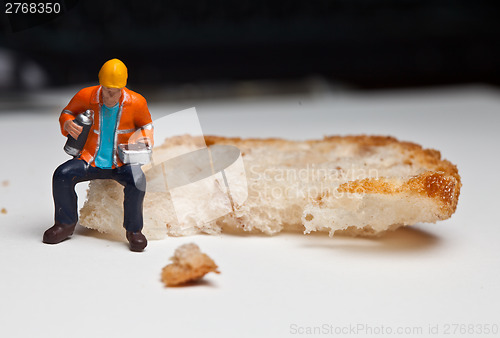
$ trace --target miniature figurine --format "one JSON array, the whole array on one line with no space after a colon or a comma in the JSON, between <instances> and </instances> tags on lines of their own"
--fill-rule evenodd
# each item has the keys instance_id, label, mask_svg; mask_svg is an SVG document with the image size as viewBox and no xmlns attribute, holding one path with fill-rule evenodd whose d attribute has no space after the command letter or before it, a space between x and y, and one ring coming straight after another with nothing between
<instances>
[{"instance_id":1,"label":"miniature figurine","mask_svg":"<svg viewBox=\"0 0 500 338\"><path fill-rule=\"evenodd\" d=\"M124 186L124 221L123 225L126 230L126 237L129 242L130 250L140 252L147 246L147 240L141 231L143 227L143 201L145 194L146 180L137 163L124 163L118 153L120 144L137 144L150 148L153 144L153 125L146 101L141 95L126 88L128 74L125 64L117 59L111 59L103 65L99 73L99 85L81 89L63 110L59 118L62 134L70 139L64 149L75 157L60 165L55 171L53 177L53 195L55 207L55 224L44 233L43 242L49 244L57 244L70 237L73 233L78 220L77 197L74 188L77 183L97 179L112 179ZM86 125L90 125L90 130L85 130ZM88 137L82 141L79 137Z\"/></svg>"}]
</instances>

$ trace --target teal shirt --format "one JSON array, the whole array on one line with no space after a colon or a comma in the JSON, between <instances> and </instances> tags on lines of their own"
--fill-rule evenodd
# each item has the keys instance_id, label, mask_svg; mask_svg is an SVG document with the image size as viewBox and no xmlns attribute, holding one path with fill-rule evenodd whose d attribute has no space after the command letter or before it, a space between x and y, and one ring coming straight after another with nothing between
<instances>
[{"instance_id":1,"label":"teal shirt","mask_svg":"<svg viewBox=\"0 0 500 338\"><path fill-rule=\"evenodd\" d=\"M119 109L119 103L112 107L108 107L103 104L101 109L100 120L100 137L99 148L96 155L95 160L95 165L100 168L105 169L111 169L113 164L113 148L115 135L115 131L117 120L117 116Z\"/></svg>"}]
</instances>

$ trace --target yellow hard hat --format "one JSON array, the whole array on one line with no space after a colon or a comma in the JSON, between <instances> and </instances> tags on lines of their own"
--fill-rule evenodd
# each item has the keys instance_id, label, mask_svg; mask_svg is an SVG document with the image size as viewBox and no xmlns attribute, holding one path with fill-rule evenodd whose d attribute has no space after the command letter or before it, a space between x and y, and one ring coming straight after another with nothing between
<instances>
[{"instance_id":1,"label":"yellow hard hat","mask_svg":"<svg viewBox=\"0 0 500 338\"><path fill-rule=\"evenodd\" d=\"M124 63L118 59L111 59L104 64L101 69L99 73L99 81L101 85L106 87L113 88L122 88L126 86L128 74L127 69Z\"/></svg>"}]
</instances>

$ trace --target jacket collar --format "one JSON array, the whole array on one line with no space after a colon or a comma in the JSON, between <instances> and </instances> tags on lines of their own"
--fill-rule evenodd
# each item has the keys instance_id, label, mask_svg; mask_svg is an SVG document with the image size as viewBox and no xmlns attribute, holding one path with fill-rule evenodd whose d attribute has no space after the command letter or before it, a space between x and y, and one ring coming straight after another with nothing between
<instances>
[{"instance_id":1,"label":"jacket collar","mask_svg":"<svg viewBox=\"0 0 500 338\"><path fill-rule=\"evenodd\" d=\"M91 103L94 104L102 104L102 86L100 85L95 87L96 88L91 97ZM129 101L129 95L127 92L127 88L124 87L122 90L122 94L119 101L119 105L122 106Z\"/></svg>"}]
</instances>

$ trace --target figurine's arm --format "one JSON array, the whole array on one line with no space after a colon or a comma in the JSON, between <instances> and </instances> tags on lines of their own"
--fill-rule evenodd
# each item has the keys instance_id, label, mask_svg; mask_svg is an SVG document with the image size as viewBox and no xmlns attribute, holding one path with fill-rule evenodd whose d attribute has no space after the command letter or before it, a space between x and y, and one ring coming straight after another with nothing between
<instances>
[{"instance_id":1,"label":"figurine's arm","mask_svg":"<svg viewBox=\"0 0 500 338\"><path fill-rule=\"evenodd\" d=\"M138 103L137 108L134 113L134 122L136 127L141 133L135 133L133 142L139 142L144 143L148 145L153 146L154 142L153 135L153 130L154 132L151 116L147 106L146 100L143 98Z\"/></svg>"},{"instance_id":2,"label":"figurine's arm","mask_svg":"<svg viewBox=\"0 0 500 338\"><path fill-rule=\"evenodd\" d=\"M75 95L69 103L63 110L60 115L59 119L61 130L63 136L67 136L69 133L73 138L77 139L81 132L82 132L83 128L75 123L73 121L77 115L86 109L88 101L84 97L83 89Z\"/></svg>"}]
</instances>

